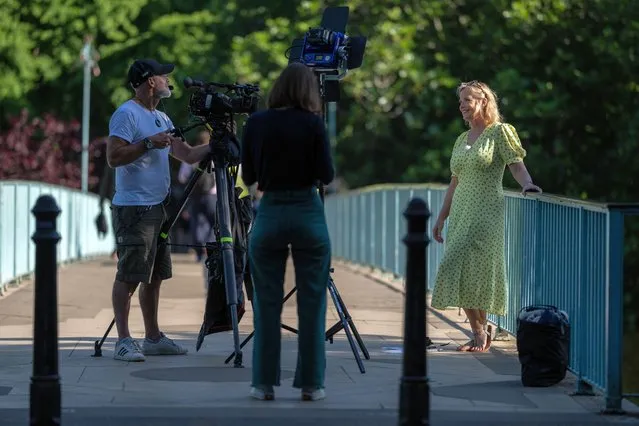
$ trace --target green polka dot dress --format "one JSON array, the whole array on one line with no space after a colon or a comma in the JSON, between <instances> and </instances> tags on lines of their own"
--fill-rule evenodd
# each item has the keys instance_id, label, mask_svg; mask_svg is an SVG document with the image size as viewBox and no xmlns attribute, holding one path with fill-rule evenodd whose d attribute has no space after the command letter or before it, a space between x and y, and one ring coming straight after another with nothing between
<instances>
[{"instance_id":1,"label":"green polka dot dress","mask_svg":"<svg viewBox=\"0 0 639 426\"><path fill-rule=\"evenodd\" d=\"M436 278L431 305L435 309L454 307L483 310L498 315L506 315L507 287L505 256L505 203L503 191L503 178L506 165L522 161L526 153L513 126L503 123L494 123L486 128L472 145L467 145L468 131L460 135L455 142L450 163L452 175L457 177L458 183L453 196L446 234L444 238L445 250Z\"/></svg>"}]
</instances>

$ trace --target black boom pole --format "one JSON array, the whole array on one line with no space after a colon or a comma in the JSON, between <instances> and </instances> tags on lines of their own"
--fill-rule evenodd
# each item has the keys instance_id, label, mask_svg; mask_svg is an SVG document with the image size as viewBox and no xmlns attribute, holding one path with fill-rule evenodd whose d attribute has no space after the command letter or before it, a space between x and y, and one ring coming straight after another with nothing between
<instances>
[{"instance_id":1,"label":"black boom pole","mask_svg":"<svg viewBox=\"0 0 639 426\"><path fill-rule=\"evenodd\" d=\"M399 425L404 426L429 425L430 396L427 375L426 342L426 251L429 241L426 233L427 223L430 213L426 204L421 198L413 198L405 211L404 215L408 222L408 232L403 241L407 248L406 281L404 331L403 374L401 379Z\"/></svg>"},{"instance_id":2,"label":"black boom pole","mask_svg":"<svg viewBox=\"0 0 639 426\"><path fill-rule=\"evenodd\" d=\"M55 426L60 425L61 409L61 391L58 370L58 324L57 301L57 245L61 238L57 230L57 218L61 211L53 197L49 195L43 195L38 198L32 211L36 221L36 228L32 238L36 246L35 255L35 282L33 346L33 371L30 388L30 426Z\"/></svg>"}]
</instances>

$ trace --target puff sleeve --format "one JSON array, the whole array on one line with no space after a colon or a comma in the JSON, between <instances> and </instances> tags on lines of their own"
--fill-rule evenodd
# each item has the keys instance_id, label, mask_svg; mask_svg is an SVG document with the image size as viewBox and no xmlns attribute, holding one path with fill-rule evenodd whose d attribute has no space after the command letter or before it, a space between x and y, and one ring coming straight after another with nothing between
<instances>
[{"instance_id":1,"label":"puff sleeve","mask_svg":"<svg viewBox=\"0 0 639 426\"><path fill-rule=\"evenodd\" d=\"M503 161L507 165L523 161L526 155L526 150L522 147L521 142L515 128L511 124L502 123L500 127L498 142L498 148L499 154Z\"/></svg>"},{"instance_id":2,"label":"puff sleeve","mask_svg":"<svg viewBox=\"0 0 639 426\"><path fill-rule=\"evenodd\" d=\"M458 177L460 172L461 164L459 158L456 154L459 148L460 143L465 139L465 135L468 133L467 131L459 135L454 144L452 154L451 153L450 165L451 177Z\"/></svg>"}]
</instances>

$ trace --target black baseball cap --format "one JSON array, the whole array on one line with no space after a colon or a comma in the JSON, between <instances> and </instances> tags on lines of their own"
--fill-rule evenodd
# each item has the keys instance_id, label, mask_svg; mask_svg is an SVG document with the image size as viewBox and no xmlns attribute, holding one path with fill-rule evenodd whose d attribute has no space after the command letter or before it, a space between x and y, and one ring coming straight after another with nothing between
<instances>
[{"instance_id":1,"label":"black baseball cap","mask_svg":"<svg viewBox=\"0 0 639 426\"><path fill-rule=\"evenodd\" d=\"M128 80L132 87L136 88L148 80L149 77L160 75L165 75L171 73L175 68L174 64L161 64L153 59L138 59L130 66L128 73Z\"/></svg>"}]
</instances>

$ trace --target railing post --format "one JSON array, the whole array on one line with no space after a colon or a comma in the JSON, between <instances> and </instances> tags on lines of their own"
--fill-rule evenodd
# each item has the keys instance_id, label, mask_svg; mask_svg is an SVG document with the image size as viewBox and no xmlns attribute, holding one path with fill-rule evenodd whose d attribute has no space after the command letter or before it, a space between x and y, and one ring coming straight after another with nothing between
<instances>
[{"instance_id":1,"label":"railing post","mask_svg":"<svg viewBox=\"0 0 639 426\"><path fill-rule=\"evenodd\" d=\"M533 246L534 265L533 272L533 278L532 282L533 286L533 292L532 303L544 303L540 298L540 291L539 289L542 283L542 278L546 277L541 273L543 265L542 257L544 253L540 246L543 240L542 229L542 206L538 199L534 200L535 226L535 232Z\"/></svg>"},{"instance_id":2,"label":"railing post","mask_svg":"<svg viewBox=\"0 0 639 426\"><path fill-rule=\"evenodd\" d=\"M589 336L596 336L595 330L589 330L584 327L585 322L590 308L587 303L579 303L576 312L576 317L573 321L579 324L580 329L584 331L576 335L577 365L577 379L575 395L580 396L591 396L595 395L592 387L582 378L586 369L585 364L588 347L594 343L587 340ZM586 219L586 213L584 207L579 207L579 241L578 245L579 249L578 278L578 300L582 300L586 297L587 275L587 269L589 265L588 253L586 248L587 240L586 236L588 231Z\"/></svg>"},{"instance_id":3,"label":"railing post","mask_svg":"<svg viewBox=\"0 0 639 426\"><path fill-rule=\"evenodd\" d=\"M624 240L624 220L623 211L610 207L607 218L607 237L606 306L606 399L604 414L623 414L622 405L622 374L623 352L623 288Z\"/></svg>"},{"instance_id":4,"label":"railing post","mask_svg":"<svg viewBox=\"0 0 639 426\"><path fill-rule=\"evenodd\" d=\"M388 272L387 263L388 249L387 251L388 244L386 244L388 233L388 227L387 218L388 216L387 189L382 189L382 217L381 244L381 255L382 259L381 264L381 271Z\"/></svg>"},{"instance_id":5,"label":"railing post","mask_svg":"<svg viewBox=\"0 0 639 426\"><path fill-rule=\"evenodd\" d=\"M399 262L399 251L400 249L398 241L399 235L399 228L400 196L398 188L393 188L394 197L395 217L393 241L395 241L393 257L393 266L392 271L395 276L401 275L400 267Z\"/></svg>"},{"instance_id":6,"label":"railing post","mask_svg":"<svg viewBox=\"0 0 639 426\"><path fill-rule=\"evenodd\" d=\"M35 269L34 323L33 340L33 374L31 378L30 395L30 426L43 426L60 425L61 409L61 393L58 369L58 326L57 303L57 245L61 238L57 230L57 220L60 210L54 198L49 195L43 195L38 198L32 212L36 220L36 227L32 239L36 246Z\"/></svg>"},{"instance_id":7,"label":"railing post","mask_svg":"<svg viewBox=\"0 0 639 426\"><path fill-rule=\"evenodd\" d=\"M403 374L401 379L399 425L406 426L429 425L430 395L427 374L426 339L426 250L429 243L429 239L426 233L427 223L430 213L425 202L419 198L413 198L404 213L408 223L408 232L403 241L407 248L404 330Z\"/></svg>"}]
</instances>

